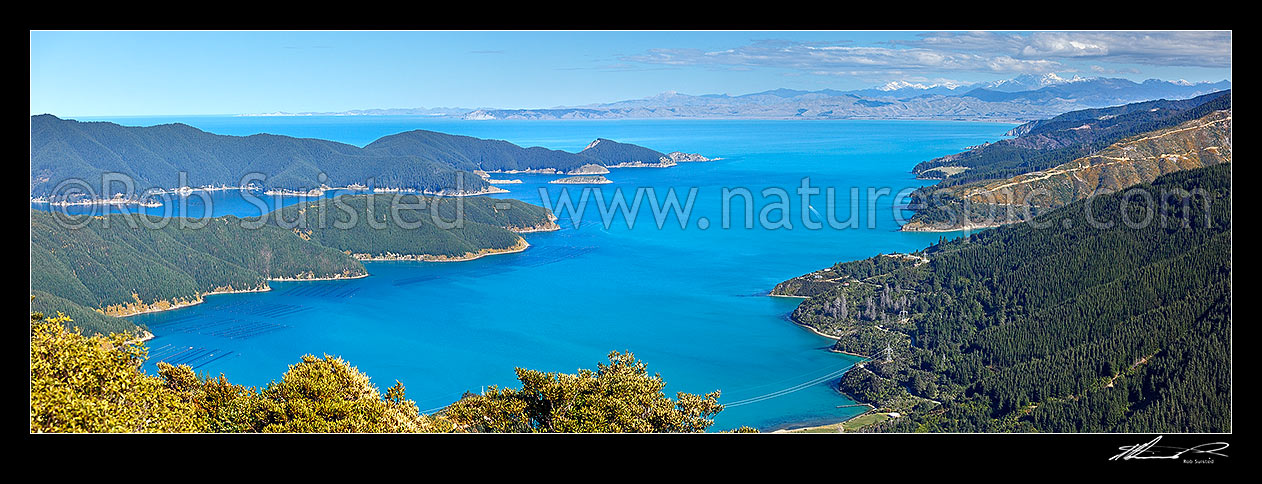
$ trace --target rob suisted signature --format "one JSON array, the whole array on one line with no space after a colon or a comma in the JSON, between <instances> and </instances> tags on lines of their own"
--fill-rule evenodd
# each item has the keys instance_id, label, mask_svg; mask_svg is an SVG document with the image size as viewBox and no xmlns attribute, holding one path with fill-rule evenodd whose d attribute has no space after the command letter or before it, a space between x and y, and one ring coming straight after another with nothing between
<instances>
[{"instance_id":1,"label":"rob suisted signature","mask_svg":"<svg viewBox=\"0 0 1262 484\"><path fill-rule=\"evenodd\" d=\"M1188 448L1156 445L1163 437L1159 436L1146 443L1118 447L1122 452L1113 456L1108 460L1158 459L1175 460L1187 457L1210 457L1214 456L1227 457L1227 455L1219 453L1230 445L1225 442L1215 442L1202 444Z\"/></svg>"}]
</instances>

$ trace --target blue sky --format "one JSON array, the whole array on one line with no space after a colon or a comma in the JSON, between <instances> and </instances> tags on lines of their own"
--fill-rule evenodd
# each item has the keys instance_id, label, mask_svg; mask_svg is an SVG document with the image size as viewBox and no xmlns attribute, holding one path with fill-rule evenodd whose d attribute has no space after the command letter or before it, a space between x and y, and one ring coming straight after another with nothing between
<instances>
[{"instance_id":1,"label":"blue sky","mask_svg":"<svg viewBox=\"0 0 1262 484\"><path fill-rule=\"evenodd\" d=\"M1231 32L465 32L81 32L31 31L31 113L82 116L225 114L276 112L329 112L371 108L465 107L535 108L579 105L646 97L667 91L695 94L743 94L778 88L805 89L860 89L900 80L924 84L980 82L1055 71L1062 76L1184 79L1193 82L1231 80Z\"/></svg>"}]
</instances>

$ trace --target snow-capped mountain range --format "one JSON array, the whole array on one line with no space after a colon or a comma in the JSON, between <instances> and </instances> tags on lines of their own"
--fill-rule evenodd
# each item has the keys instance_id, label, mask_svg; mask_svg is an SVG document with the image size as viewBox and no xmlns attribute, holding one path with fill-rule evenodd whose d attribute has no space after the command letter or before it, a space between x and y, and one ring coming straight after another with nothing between
<instances>
[{"instance_id":1,"label":"snow-capped mountain range","mask_svg":"<svg viewBox=\"0 0 1262 484\"><path fill-rule=\"evenodd\" d=\"M1155 99L1182 99L1229 89L1230 81L1191 83L1183 80L1169 81L1154 79L1138 82L1117 78L1071 76L1067 78L1054 73L1022 75L1011 79L978 83L892 81L874 88L844 91L829 89L813 91L779 89L734 96L723 94L692 95L669 91L651 97L598 104L537 109L458 108L361 110L342 113L298 113L302 115L342 115L407 114L456 117L467 119L596 119L685 118L810 119L915 119L1024 121L1042 119L1073 110L1110 106Z\"/></svg>"}]
</instances>

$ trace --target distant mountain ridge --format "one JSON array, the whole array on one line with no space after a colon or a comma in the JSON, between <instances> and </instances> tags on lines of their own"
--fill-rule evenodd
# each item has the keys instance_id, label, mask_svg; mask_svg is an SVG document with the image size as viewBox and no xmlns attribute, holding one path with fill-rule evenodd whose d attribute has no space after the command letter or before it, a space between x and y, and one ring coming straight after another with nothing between
<instances>
[{"instance_id":1,"label":"distant mountain ridge","mask_svg":"<svg viewBox=\"0 0 1262 484\"><path fill-rule=\"evenodd\" d=\"M573 153L539 147L522 147L509 142L420 130L384 136L362 148L332 141L265 134L230 136L209 133L181 123L135 128L107 122L79 122L45 114L31 117L31 197L39 198L62 194L53 192L66 181L81 180L98 185L107 172L131 177L138 193L152 188L175 189L185 183L192 187L238 187L249 173L265 176L255 184L273 190L302 192L355 185L366 188L448 195L473 195L498 191L476 172L521 172L566 173L592 164L606 167L675 165L675 160L704 161L705 157L675 153L668 155L644 147L607 140L599 149ZM102 193L97 199L113 196Z\"/></svg>"},{"instance_id":2,"label":"distant mountain ridge","mask_svg":"<svg viewBox=\"0 0 1262 484\"><path fill-rule=\"evenodd\" d=\"M373 180L378 187L407 188L434 192L458 188L472 194L490 187L478 177L468 174L423 153L399 154L363 149L352 145L325 140L263 134L240 137L212 134L184 124L168 124L145 127L129 127L107 122L83 122L61 119L51 115L31 116L31 196L47 196L64 181L78 179L97 185L105 173L117 173L131 177L138 191L154 188L176 188L180 186L180 174L185 173L191 186L239 185L248 174L259 173L266 177L259 183L269 188L309 191L322 185L341 186Z\"/></svg>"},{"instance_id":3,"label":"distant mountain ridge","mask_svg":"<svg viewBox=\"0 0 1262 484\"><path fill-rule=\"evenodd\" d=\"M1041 75L1029 74L1006 80L978 83L925 83L893 81L879 87L844 91L831 89L808 91L783 88L741 95L715 94L691 95L670 91L652 97L586 105L543 108L482 108L461 110L460 108L361 110L338 113L304 113L331 115L354 115L403 113L448 116L472 120L518 119L523 120L575 119L716 118L785 119L910 119L1026 121L1045 118L1070 111L1157 99L1183 99L1231 88L1230 81L1193 83L1152 79L1140 82L1117 78L1071 76L1067 78L1049 72Z\"/></svg>"}]
</instances>

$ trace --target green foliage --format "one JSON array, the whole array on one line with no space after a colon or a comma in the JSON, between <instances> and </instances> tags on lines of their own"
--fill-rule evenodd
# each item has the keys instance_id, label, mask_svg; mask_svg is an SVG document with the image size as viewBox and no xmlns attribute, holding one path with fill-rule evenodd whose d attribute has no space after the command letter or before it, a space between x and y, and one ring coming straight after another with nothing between
<instances>
[{"instance_id":1,"label":"green foliage","mask_svg":"<svg viewBox=\"0 0 1262 484\"><path fill-rule=\"evenodd\" d=\"M406 399L402 384L395 384L383 397L367 376L339 358L304 356L301 362L291 366L279 382L273 382L261 391L229 383L223 375L216 378L198 377L188 365L159 364L159 376L148 375L140 370L148 349L125 334L87 336L64 327L71 321L60 313L54 318L44 318L42 314L31 314L31 431L38 432L439 432L453 430L444 419L421 415L413 401Z\"/></svg>"},{"instance_id":2,"label":"green foliage","mask_svg":"<svg viewBox=\"0 0 1262 484\"><path fill-rule=\"evenodd\" d=\"M491 387L482 395L467 395L442 413L465 432L702 432L713 423L712 417L723 409L718 403L719 391L703 395L678 393L674 401L662 394L665 383L658 375L649 376L645 364L635 359L633 354L613 352L609 356L609 364L598 364L598 370L581 369L578 374L547 373L518 368L517 375L523 386L520 390Z\"/></svg>"},{"instance_id":3,"label":"green foliage","mask_svg":"<svg viewBox=\"0 0 1262 484\"><path fill-rule=\"evenodd\" d=\"M320 358L305 354L300 363L291 365L280 381L271 383L258 394L253 414L257 420L250 423L250 428L265 432L339 432L428 432L450 430L451 426L419 414L415 403L405 398L402 384L396 383L383 397L368 377L342 359L328 356Z\"/></svg>"},{"instance_id":4,"label":"green foliage","mask_svg":"<svg viewBox=\"0 0 1262 484\"><path fill-rule=\"evenodd\" d=\"M147 354L142 345L131 344L131 335L124 334L85 336L79 331L65 328L72 321L60 313L55 318L44 318L42 314L32 314L30 331L31 343L30 363L31 385L30 432L193 432L205 430L194 405L182 395L167 391L163 378L147 375L138 369Z\"/></svg>"},{"instance_id":5,"label":"green foliage","mask_svg":"<svg viewBox=\"0 0 1262 484\"><path fill-rule=\"evenodd\" d=\"M136 333L140 331L147 331L146 327L136 325L126 319L105 315L92 308L75 303L71 301L40 290L35 290L31 292L32 298L30 305L31 311L46 314L54 314L61 312L85 333L89 334Z\"/></svg>"}]
</instances>

